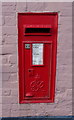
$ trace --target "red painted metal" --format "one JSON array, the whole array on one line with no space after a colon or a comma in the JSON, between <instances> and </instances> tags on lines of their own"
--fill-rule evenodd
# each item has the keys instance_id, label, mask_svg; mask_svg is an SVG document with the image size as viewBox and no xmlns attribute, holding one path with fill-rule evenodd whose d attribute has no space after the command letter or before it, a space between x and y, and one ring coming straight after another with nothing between
<instances>
[{"instance_id":1,"label":"red painted metal","mask_svg":"<svg viewBox=\"0 0 74 120\"><path fill-rule=\"evenodd\" d=\"M56 62L57 44L57 39L58 21L58 13L54 12L52 13L18 13L18 52L19 70L19 102L22 103L41 103L54 102L55 90L55 85L56 67ZM32 48L33 44L42 44L43 46L43 64L33 65L32 59L33 55L32 56L33 50ZM28 49L24 46L28 45L26 44L30 45Z\"/></svg>"}]
</instances>

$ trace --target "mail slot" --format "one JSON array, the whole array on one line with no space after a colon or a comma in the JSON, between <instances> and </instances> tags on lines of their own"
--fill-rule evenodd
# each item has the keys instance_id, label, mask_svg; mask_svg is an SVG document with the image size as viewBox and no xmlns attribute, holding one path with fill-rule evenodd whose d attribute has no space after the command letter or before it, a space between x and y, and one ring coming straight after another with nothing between
<instances>
[{"instance_id":1,"label":"mail slot","mask_svg":"<svg viewBox=\"0 0 74 120\"><path fill-rule=\"evenodd\" d=\"M58 21L58 13L56 12L53 12L49 13L18 13L18 58L19 74L18 72L19 78L19 103L49 103L54 102L55 91L55 87L56 69L56 63L57 45L57 39Z\"/></svg>"},{"instance_id":2,"label":"mail slot","mask_svg":"<svg viewBox=\"0 0 74 120\"><path fill-rule=\"evenodd\" d=\"M42 35L42 36L47 35L51 35L52 34L52 30L50 25L26 25L24 28L24 35L30 36L29 35L31 36L32 34L32 36L37 35L37 36Z\"/></svg>"}]
</instances>

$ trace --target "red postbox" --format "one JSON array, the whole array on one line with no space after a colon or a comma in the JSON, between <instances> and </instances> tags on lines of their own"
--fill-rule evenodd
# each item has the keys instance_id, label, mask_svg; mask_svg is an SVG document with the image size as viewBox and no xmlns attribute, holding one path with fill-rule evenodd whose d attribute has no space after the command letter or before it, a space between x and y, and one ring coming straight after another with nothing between
<instances>
[{"instance_id":1,"label":"red postbox","mask_svg":"<svg viewBox=\"0 0 74 120\"><path fill-rule=\"evenodd\" d=\"M51 12L53 13L18 13L18 45L19 71L19 99L20 103L33 103L54 102L55 86L56 65L56 61L57 43L57 38L58 20L58 14L55 12Z\"/></svg>"}]
</instances>

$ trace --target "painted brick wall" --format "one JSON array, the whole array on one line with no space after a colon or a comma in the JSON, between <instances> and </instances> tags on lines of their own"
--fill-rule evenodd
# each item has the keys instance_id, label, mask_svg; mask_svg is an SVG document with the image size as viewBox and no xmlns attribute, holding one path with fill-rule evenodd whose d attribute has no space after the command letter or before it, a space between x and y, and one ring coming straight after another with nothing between
<instances>
[{"instance_id":1,"label":"painted brick wall","mask_svg":"<svg viewBox=\"0 0 74 120\"><path fill-rule=\"evenodd\" d=\"M31 3L33 2L21 3L23 2L19 3L6 2L2 3L2 43L0 43L0 46L2 46L2 55L2 97L2 116L4 117L8 117L27 116L57 116L57 115L61 116L67 115L65 116L72 115L72 24L72 3L62 2L63 3L58 2L54 3L55 2L50 3L42 2L37 2ZM17 60L18 54L18 41L17 34L18 36L17 30L18 32L17 25L17 13L20 12L25 12L28 11L59 11L59 21L58 38L57 65L56 87L55 99L55 103L41 103L23 104L19 104L18 87L18 74L17 76L18 70L18 58Z\"/></svg>"},{"instance_id":2,"label":"painted brick wall","mask_svg":"<svg viewBox=\"0 0 74 120\"><path fill-rule=\"evenodd\" d=\"M2 49L2 3L0 1L0 118L2 115L2 53L1 55Z\"/></svg>"}]
</instances>

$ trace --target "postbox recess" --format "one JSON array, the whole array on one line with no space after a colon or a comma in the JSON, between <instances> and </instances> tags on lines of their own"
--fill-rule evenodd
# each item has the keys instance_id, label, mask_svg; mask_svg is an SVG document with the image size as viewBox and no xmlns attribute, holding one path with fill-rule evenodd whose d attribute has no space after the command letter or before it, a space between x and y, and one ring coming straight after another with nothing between
<instances>
[{"instance_id":1,"label":"postbox recess","mask_svg":"<svg viewBox=\"0 0 74 120\"><path fill-rule=\"evenodd\" d=\"M57 37L58 19L58 14L55 12L51 13L19 13L18 16L18 52L19 58L18 56L19 62L19 102L22 103L35 103L50 102L54 102L55 90L55 84L56 66L56 61L57 43Z\"/></svg>"}]
</instances>

